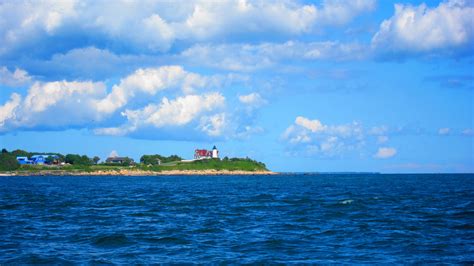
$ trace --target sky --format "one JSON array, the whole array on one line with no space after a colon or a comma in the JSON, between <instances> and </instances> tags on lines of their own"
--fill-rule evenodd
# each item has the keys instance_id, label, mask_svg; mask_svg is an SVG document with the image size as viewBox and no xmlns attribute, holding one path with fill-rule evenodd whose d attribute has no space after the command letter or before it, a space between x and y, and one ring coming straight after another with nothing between
<instances>
[{"instance_id":1,"label":"sky","mask_svg":"<svg viewBox=\"0 0 474 266\"><path fill-rule=\"evenodd\" d=\"M264 162L272 171L293 172L340 172L344 171L398 173L439 172L474 172L474 2L469 0L417 1L336 0L332 1L182 1L8 1L0 1L0 145L8 150L21 149L30 151L86 154L104 159L113 152L139 160L142 154L178 155L192 159L195 149L218 147L221 157L248 157Z\"/></svg>"}]
</instances>

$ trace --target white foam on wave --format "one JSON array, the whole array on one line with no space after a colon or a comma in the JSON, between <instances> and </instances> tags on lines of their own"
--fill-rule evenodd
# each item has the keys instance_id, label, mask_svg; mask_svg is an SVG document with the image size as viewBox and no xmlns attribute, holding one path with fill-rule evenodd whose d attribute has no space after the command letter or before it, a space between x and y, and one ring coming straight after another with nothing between
<instances>
[{"instance_id":1,"label":"white foam on wave","mask_svg":"<svg viewBox=\"0 0 474 266\"><path fill-rule=\"evenodd\" d=\"M351 199L347 199L349 200L344 200L339 203L346 205L344 204L349 204L353 203L353 200Z\"/></svg>"}]
</instances>

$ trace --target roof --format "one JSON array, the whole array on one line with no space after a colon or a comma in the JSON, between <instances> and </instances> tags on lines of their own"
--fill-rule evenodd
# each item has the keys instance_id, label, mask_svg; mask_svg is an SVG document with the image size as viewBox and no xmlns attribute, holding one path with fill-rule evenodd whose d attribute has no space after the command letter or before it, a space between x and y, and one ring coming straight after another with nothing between
<instances>
[{"instance_id":1,"label":"roof","mask_svg":"<svg viewBox=\"0 0 474 266\"><path fill-rule=\"evenodd\" d=\"M126 157L109 157L105 160L125 160L129 158Z\"/></svg>"},{"instance_id":2,"label":"roof","mask_svg":"<svg viewBox=\"0 0 474 266\"><path fill-rule=\"evenodd\" d=\"M216 146L214 144L213 151L214 149L217 150Z\"/></svg>"},{"instance_id":3,"label":"roof","mask_svg":"<svg viewBox=\"0 0 474 266\"><path fill-rule=\"evenodd\" d=\"M30 157L32 158L36 158L41 157L45 158L49 157L58 158L59 156L55 154L37 154Z\"/></svg>"},{"instance_id":4,"label":"roof","mask_svg":"<svg viewBox=\"0 0 474 266\"><path fill-rule=\"evenodd\" d=\"M195 150L195 154L196 154L200 156L208 156L210 153L210 151L203 149L197 149Z\"/></svg>"},{"instance_id":5,"label":"roof","mask_svg":"<svg viewBox=\"0 0 474 266\"><path fill-rule=\"evenodd\" d=\"M25 156L17 156L16 159L19 160L27 160L29 159Z\"/></svg>"}]
</instances>

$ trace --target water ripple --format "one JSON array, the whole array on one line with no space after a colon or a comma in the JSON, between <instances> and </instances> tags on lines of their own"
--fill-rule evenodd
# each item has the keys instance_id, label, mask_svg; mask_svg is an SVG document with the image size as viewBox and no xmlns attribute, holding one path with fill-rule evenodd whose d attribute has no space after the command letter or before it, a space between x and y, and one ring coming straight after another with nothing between
<instances>
[{"instance_id":1,"label":"water ripple","mask_svg":"<svg viewBox=\"0 0 474 266\"><path fill-rule=\"evenodd\" d=\"M360 264L387 263L403 264L422 263L447 263L472 264L474 259L474 175L282 175L278 176L212 176L136 177L1 177L0 183L0 264L135 264L168 263L183 264L196 263L303 264L356 263Z\"/></svg>"}]
</instances>

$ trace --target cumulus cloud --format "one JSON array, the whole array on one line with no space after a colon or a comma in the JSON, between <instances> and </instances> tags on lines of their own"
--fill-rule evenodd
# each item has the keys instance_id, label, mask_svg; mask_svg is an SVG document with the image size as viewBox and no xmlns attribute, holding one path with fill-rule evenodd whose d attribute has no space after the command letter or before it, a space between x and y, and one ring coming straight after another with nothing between
<instances>
[{"instance_id":1,"label":"cumulus cloud","mask_svg":"<svg viewBox=\"0 0 474 266\"><path fill-rule=\"evenodd\" d=\"M135 110L126 110L121 114L128 120L125 124L119 127L105 128L99 128L94 131L98 134L109 135L125 135L136 131L142 128L151 127L155 128L172 127L178 127L186 125L194 121L203 114L210 112L223 107L225 103L225 98L219 93L212 93L203 95L188 95L171 100L167 98L163 98L160 104L149 104L143 108ZM212 116L204 122L201 119L201 129L210 135L217 136L221 129L224 118L217 116Z\"/></svg>"},{"instance_id":2,"label":"cumulus cloud","mask_svg":"<svg viewBox=\"0 0 474 266\"><path fill-rule=\"evenodd\" d=\"M15 119L15 113L16 107L17 109L20 104L21 100L21 96L19 94L13 93L10 98L11 99L4 104L4 105L0 106L0 130L1 132L5 124L5 122L11 119Z\"/></svg>"},{"instance_id":3,"label":"cumulus cloud","mask_svg":"<svg viewBox=\"0 0 474 266\"><path fill-rule=\"evenodd\" d=\"M157 139L170 139L223 138L238 138L261 132L250 117L266 101L257 93L242 95L238 105L228 109L225 97L215 89L238 78L233 76L205 76L184 70L181 66L163 66L156 68L141 68L124 77L108 89L105 83L88 81L68 81L34 82L23 97L15 93L11 95L11 99L0 106L0 132L7 132L17 130L34 130L38 129L59 130L73 127L94 129L95 134L106 135L124 135L143 137Z\"/></svg>"},{"instance_id":4,"label":"cumulus cloud","mask_svg":"<svg viewBox=\"0 0 474 266\"><path fill-rule=\"evenodd\" d=\"M382 53L407 53L407 54L443 52L448 53L457 53L465 51L471 51L474 44L474 29L473 25L474 7L470 1L458 0L449 0L440 3L437 7L431 8L424 4L417 6L399 4L395 4L395 14L389 19L382 22L378 31L372 39L372 47Z\"/></svg>"},{"instance_id":5,"label":"cumulus cloud","mask_svg":"<svg viewBox=\"0 0 474 266\"><path fill-rule=\"evenodd\" d=\"M226 130L228 121L226 113L220 113L209 116L204 116L200 119L200 123L199 127L201 131L202 131L208 135L214 137L221 136L224 132Z\"/></svg>"},{"instance_id":6,"label":"cumulus cloud","mask_svg":"<svg viewBox=\"0 0 474 266\"><path fill-rule=\"evenodd\" d=\"M13 71L9 71L7 67L4 66L0 68L0 85L5 85L11 87L16 87L28 84L31 80L32 79L25 70L17 68Z\"/></svg>"},{"instance_id":7,"label":"cumulus cloud","mask_svg":"<svg viewBox=\"0 0 474 266\"><path fill-rule=\"evenodd\" d=\"M396 155L397 151L395 148L389 147L380 147L377 152L374 156L375 158L382 159L386 159L392 157Z\"/></svg>"},{"instance_id":8,"label":"cumulus cloud","mask_svg":"<svg viewBox=\"0 0 474 266\"><path fill-rule=\"evenodd\" d=\"M113 86L112 91L103 99L96 102L96 107L99 112L108 113L112 113L127 104L130 98L135 97L137 93L143 93L149 95L153 95L165 89L175 88L179 88L186 92L192 92L196 88L202 87L207 84L207 79L197 74L188 72L179 66L165 66L157 68L138 69L132 74L121 80L119 84Z\"/></svg>"},{"instance_id":9,"label":"cumulus cloud","mask_svg":"<svg viewBox=\"0 0 474 266\"><path fill-rule=\"evenodd\" d=\"M288 143L291 147L301 149L302 147L304 153L308 155L316 155L331 156L340 155L344 152L354 150L364 145L365 145L363 128L359 123L355 122L350 124L334 125L325 125L316 119L312 120L301 116L297 116L293 124L288 127L282 135L282 139Z\"/></svg>"},{"instance_id":10,"label":"cumulus cloud","mask_svg":"<svg viewBox=\"0 0 474 266\"><path fill-rule=\"evenodd\" d=\"M108 1L84 1L68 0L59 2L58 1L32 1L8 2L0 5L0 17L4 18L3 25L0 29L0 40L3 44L0 53L4 54L29 45L34 40L50 40L53 44L55 37L67 36L70 29L74 29L77 33L85 36L84 40L94 40L111 44L117 47L123 47L133 51L162 52L167 51L177 41L207 41L230 36L234 38L244 38L250 34L260 35L265 34L296 35L312 31L315 26L321 27L325 25L342 25L352 20L355 16L374 9L375 0L342 1L324 1L322 5L304 4L292 0L280 2L235 0L215 2L201 1L189 1L182 3L159 1L136 2L132 1L119 1L112 4Z\"/></svg>"},{"instance_id":11,"label":"cumulus cloud","mask_svg":"<svg viewBox=\"0 0 474 266\"><path fill-rule=\"evenodd\" d=\"M106 87L104 83L98 82L77 82L57 81L43 83L37 82L32 85L23 100L18 94L12 94L11 100L0 107L5 110L5 114L0 125L0 131L8 131L17 128L33 128L38 126L54 128L60 128L64 126L74 126L92 122L102 119L103 115L94 108L94 101L106 95Z\"/></svg>"},{"instance_id":12,"label":"cumulus cloud","mask_svg":"<svg viewBox=\"0 0 474 266\"><path fill-rule=\"evenodd\" d=\"M160 91L172 89L179 94L186 95L169 101L165 96L159 104L149 104L142 109L133 110L127 109L122 113L130 123L126 129L130 131L133 125L138 126L141 122L158 127L165 125L180 125L188 123L201 113L222 105L224 100L222 94L188 95L196 89L210 84L215 81L213 77L208 77L185 71L181 66L162 66L164 67L140 69L122 79L107 93L107 86L102 82L80 81L68 81L36 82L31 86L23 99L19 94L12 94L11 99L1 106L0 131L8 131L20 128L31 129L39 127L54 129L58 129L64 126L94 126L128 105L132 99L141 95L148 97L157 95ZM213 127L206 127L210 134L217 134L219 119L211 116L210 121ZM118 129L108 128L101 132L105 134L119 134Z\"/></svg>"}]
</instances>

